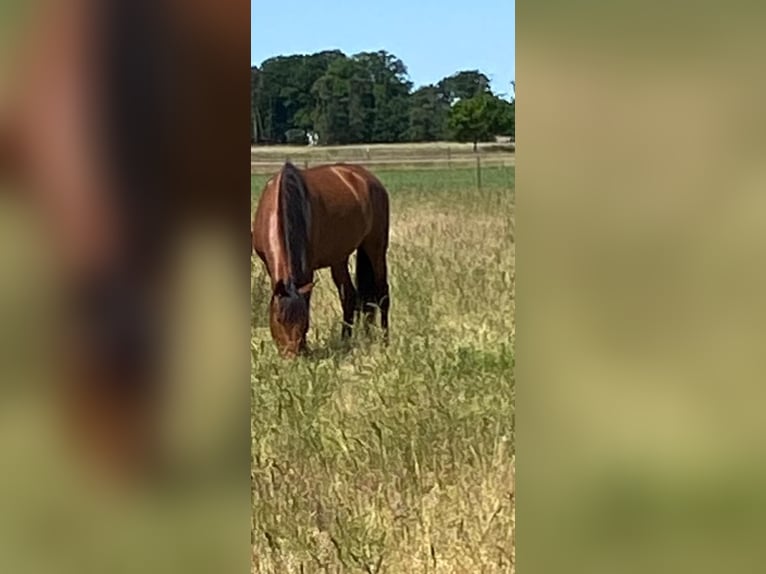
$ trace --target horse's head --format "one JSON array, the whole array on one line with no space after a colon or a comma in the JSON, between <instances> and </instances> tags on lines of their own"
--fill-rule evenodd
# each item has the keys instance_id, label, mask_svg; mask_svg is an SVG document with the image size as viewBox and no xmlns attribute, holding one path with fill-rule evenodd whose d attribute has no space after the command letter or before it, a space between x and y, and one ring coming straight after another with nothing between
<instances>
[{"instance_id":1,"label":"horse's head","mask_svg":"<svg viewBox=\"0 0 766 574\"><path fill-rule=\"evenodd\" d=\"M306 350L306 336L309 326L309 304L313 282L297 288L291 283L287 285L280 279L275 285L270 306L270 325L272 336L275 341L280 352L286 357L294 357Z\"/></svg>"}]
</instances>

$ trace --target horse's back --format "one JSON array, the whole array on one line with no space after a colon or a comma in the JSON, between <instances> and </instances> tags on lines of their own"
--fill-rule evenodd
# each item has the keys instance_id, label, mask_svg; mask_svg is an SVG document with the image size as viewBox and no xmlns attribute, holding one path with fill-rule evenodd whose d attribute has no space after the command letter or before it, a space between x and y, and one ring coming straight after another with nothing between
<instances>
[{"instance_id":1,"label":"horse's back","mask_svg":"<svg viewBox=\"0 0 766 574\"><path fill-rule=\"evenodd\" d=\"M340 207L347 203L354 203L370 210L369 215L374 218L380 216L380 208L388 209L388 194L384 186L374 174L362 165L345 163L323 164L303 170L309 189L325 198Z\"/></svg>"}]
</instances>

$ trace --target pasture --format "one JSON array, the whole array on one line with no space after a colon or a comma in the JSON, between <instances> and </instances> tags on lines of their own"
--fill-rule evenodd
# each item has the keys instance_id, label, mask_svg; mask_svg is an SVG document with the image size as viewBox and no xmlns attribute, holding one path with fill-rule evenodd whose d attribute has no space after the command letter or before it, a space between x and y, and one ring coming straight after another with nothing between
<instances>
[{"instance_id":1,"label":"pasture","mask_svg":"<svg viewBox=\"0 0 766 574\"><path fill-rule=\"evenodd\" d=\"M320 271L311 304L310 356L289 362L279 359L269 332L267 306L270 294L267 275L255 255L252 261L252 464L253 514L252 545L254 572L376 572L403 573L514 572L514 379L515 305L514 166L484 166L479 191L474 167L415 169L401 166L371 167L390 192L392 220L389 265L391 296L391 342L384 347L376 330L366 335L358 325L349 344L341 342L341 309L328 269ZM252 212L268 175L255 172L252 176Z\"/></svg>"}]
</instances>

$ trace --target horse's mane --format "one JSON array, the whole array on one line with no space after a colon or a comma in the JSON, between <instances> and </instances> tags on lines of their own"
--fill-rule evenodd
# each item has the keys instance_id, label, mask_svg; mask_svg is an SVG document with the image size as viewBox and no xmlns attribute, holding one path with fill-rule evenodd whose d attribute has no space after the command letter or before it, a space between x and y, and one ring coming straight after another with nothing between
<instances>
[{"instance_id":1,"label":"horse's mane","mask_svg":"<svg viewBox=\"0 0 766 574\"><path fill-rule=\"evenodd\" d=\"M290 162L286 162L281 173L279 194L281 218L284 237L284 243L288 256L290 278L294 285L299 287L310 281L310 273L308 257L308 252L311 221L311 210L305 182L299 169Z\"/></svg>"},{"instance_id":2,"label":"horse's mane","mask_svg":"<svg viewBox=\"0 0 766 574\"><path fill-rule=\"evenodd\" d=\"M303 297L299 296L295 290L286 297L281 297L279 300L279 312L282 319L286 324L294 323L305 317L308 312L308 307L306 302Z\"/></svg>"}]
</instances>

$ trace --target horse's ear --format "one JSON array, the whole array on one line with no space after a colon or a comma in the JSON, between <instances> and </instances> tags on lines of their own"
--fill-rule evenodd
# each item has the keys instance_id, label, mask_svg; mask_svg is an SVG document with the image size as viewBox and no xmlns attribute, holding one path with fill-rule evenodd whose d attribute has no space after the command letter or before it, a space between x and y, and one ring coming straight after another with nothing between
<instances>
[{"instance_id":1,"label":"horse's ear","mask_svg":"<svg viewBox=\"0 0 766 574\"><path fill-rule=\"evenodd\" d=\"M288 295L287 289L284 281L280 279L277 282L274 287L274 295L278 297L287 297Z\"/></svg>"},{"instance_id":2,"label":"horse's ear","mask_svg":"<svg viewBox=\"0 0 766 574\"><path fill-rule=\"evenodd\" d=\"M306 294L310 293L314 286L314 282L310 282L298 289L298 293L302 295L306 295Z\"/></svg>"}]
</instances>

